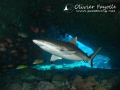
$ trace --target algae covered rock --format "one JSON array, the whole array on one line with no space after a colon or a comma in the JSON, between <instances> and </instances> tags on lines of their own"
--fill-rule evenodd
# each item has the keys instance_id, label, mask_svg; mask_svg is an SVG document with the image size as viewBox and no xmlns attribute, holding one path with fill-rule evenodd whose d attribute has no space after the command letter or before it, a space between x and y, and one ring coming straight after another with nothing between
<instances>
[{"instance_id":1,"label":"algae covered rock","mask_svg":"<svg viewBox=\"0 0 120 90\"><path fill-rule=\"evenodd\" d=\"M66 75L56 75L52 77L52 81L64 81L69 77Z\"/></svg>"},{"instance_id":2,"label":"algae covered rock","mask_svg":"<svg viewBox=\"0 0 120 90\"><path fill-rule=\"evenodd\" d=\"M63 82L59 81L52 81L52 82L56 87L60 87L63 86Z\"/></svg>"},{"instance_id":3,"label":"algae covered rock","mask_svg":"<svg viewBox=\"0 0 120 90\"><path fill-rule=\"evenodd\" d=\"M86 82L90 82L95 83L95 78L91 76L87 77L85 80Z\"/></svg>"},{"instance_id":4,"label":"algae covered rock","mask_svg":"<svg viewBox=\"0 0 120 90\"><path fill-rule=\"evenodd\" d=\"M5 88L5 90L21 90L22 89L22 85L19 83L15 83L11 84L8 84Z\"/></svg>"},{"instance_id":5,"label":"algae covered rock","mask_svg":"<svg viewBox=\"0 0 120 90\"><path fill-rule=\"evenodd\" d=\"M107 89L101 86L95 86L93 90L107 90Z\"/></svg>"},{"instance_id":6,"label":"algae covered rock","mask_svg":"<svg viewBox=\"0 0 120 90\"><path fill-rule=\"evenodd\" d=\"M33 90L37 87L36 86L32 84L27 82L23 82L22 85L22 89L20 90Z\"/></svg>"},{"instance_id":7,"label":"algae covered rock","mask_svg":"<svg viewBox=\"0 0 120 90\"><path fill-rule=\"evenodd\" d=\"M79 83L83 83L83 80L81 76L77 76L73 81L72 83L72 87L76 88L76 87Z\"/></svg>"},{"instance_id":8,"label":"algae covered rock","mask_svg":"<svg viewBox=\"0 0 120 90\"><path fill-rule=\"evenodd\" d=\"M56 89L53 83L52 85L50 82L42 81L40 82L39 83L36 89L34 90L55 90Z\"/></svg>"},{"instance_id":9,"label":"algae covered rock","mask_svg":"<svg viewBox=\"0 0 120 90\"><path fill-rule=\"evenodd\" d=\"M91 90L95 84L90 82L86 82L82 83L79 83L76 88L78 89L76 90Z\"/></svg>"},{"instance_id":10,"label":"algae covered rock","mask_svg":"<svg viewBox=\"0 0 120 90\"><path fill-rule=\"evenodd\" d=\"M34 81L36 77L34 75L30 75L25 79L30 82Z\"/></svg>"},{"instance_id":11,"label":"algae covered rock","mask_svg":"<svg viewBox=\"0 0 120 90\"><path fill-rule=\"evenodd\" d=\"M82 77L81 76L77 76L73 81L72 83L72 87L77 89L78 90L89 90L93 88L93 87L96 83L95 82L95 78L90 76L90 77L85 78L87 79L82 79Z\"/></svg>"}]
</instances>

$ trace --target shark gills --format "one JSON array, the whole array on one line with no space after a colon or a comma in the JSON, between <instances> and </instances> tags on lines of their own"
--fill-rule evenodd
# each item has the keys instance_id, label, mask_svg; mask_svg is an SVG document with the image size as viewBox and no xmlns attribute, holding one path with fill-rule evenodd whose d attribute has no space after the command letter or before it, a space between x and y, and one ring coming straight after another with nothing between
<instances>
[{"instance_id":1,"label":"shark gills","mask_svg":"<svg viewBox=\"0 0 120 90\"><path fill-rule=\"evenodd\" d=\"M33 40L33 42L39 46L39 47L48 52L52 54L50 61L51 62L53 62L59 59L63 59L62 58L74 61L89 61L91 67L93 67L93 62L92 62L94 58L101 49L101 47L95 52L89 56L80 49L78 48L76 44L77 38L76 36L75 38L73 38L70 42L66 42L57 40Z\"/></svg>"}]
</instances>

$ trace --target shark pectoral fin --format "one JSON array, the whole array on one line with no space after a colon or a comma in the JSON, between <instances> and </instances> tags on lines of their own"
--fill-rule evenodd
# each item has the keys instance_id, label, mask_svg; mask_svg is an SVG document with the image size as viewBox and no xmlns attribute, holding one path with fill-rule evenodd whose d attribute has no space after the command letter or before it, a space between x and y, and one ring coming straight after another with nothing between
<instances>
[{"instance_id":1,"label":"shark pectoral fin","mask_svg":"<svg viewBox=\"0 0 120 90\"><path fill-rule=\"evenodd\" d=\"M61 57L54 55L52 55L50 61L51 62L53 62L57 60L58 59L63 59Z\"/></svg>"}]
</instances>

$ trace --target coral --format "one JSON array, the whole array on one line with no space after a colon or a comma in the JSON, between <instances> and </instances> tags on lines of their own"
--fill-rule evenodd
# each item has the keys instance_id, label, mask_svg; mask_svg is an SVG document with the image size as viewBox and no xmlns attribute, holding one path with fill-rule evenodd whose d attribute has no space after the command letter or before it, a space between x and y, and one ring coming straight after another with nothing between
<instances>
[{"instance_id":1,"label":"coral","mask_svg":"<svg viewBox=\"0 0 120 90\"><path fill-rule=\"evenodd\" d=\"M53 83L52 85L50 82L42 81L40 82L39 83L36 89L34 90L55 90L56 89Z\"/></svg>"},{"instance_id":2,"label":"coral","mask_svg":"<svg viewBox=\"0 0 120 90\"><path fill-rule=\"evenodd\" d=\"M93 90L108 90L106 88L99 86L95 86Z\"/></svg>"}]
</instances>

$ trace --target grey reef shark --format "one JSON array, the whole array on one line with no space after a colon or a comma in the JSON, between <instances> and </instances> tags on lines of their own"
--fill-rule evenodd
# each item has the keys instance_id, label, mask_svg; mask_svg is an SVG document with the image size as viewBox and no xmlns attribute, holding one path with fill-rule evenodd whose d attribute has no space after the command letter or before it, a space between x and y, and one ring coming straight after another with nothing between
<instances>
[{"instance_id":1,"label":"grey reef shark","mask_svg":"<svg viewBox=\"0 0 120 90\"><path fill-rule=\"evenodd\" d=\"M59 59L63 59L62 58L69 60L76 61L83 61L87 62L89 61L91 67L93 67L93 63L92 62L97 53L101 50L101 47L96 51L92 54L89 56L80 49L78 48L76 44L77 38L76 36L75 38L73 38L70 42L66 42L57 40L34 40L32 41L36 44L45 51L46 51L52 54L50 61L51 62L53 62Z\"/></svg>"}]
</instances>

